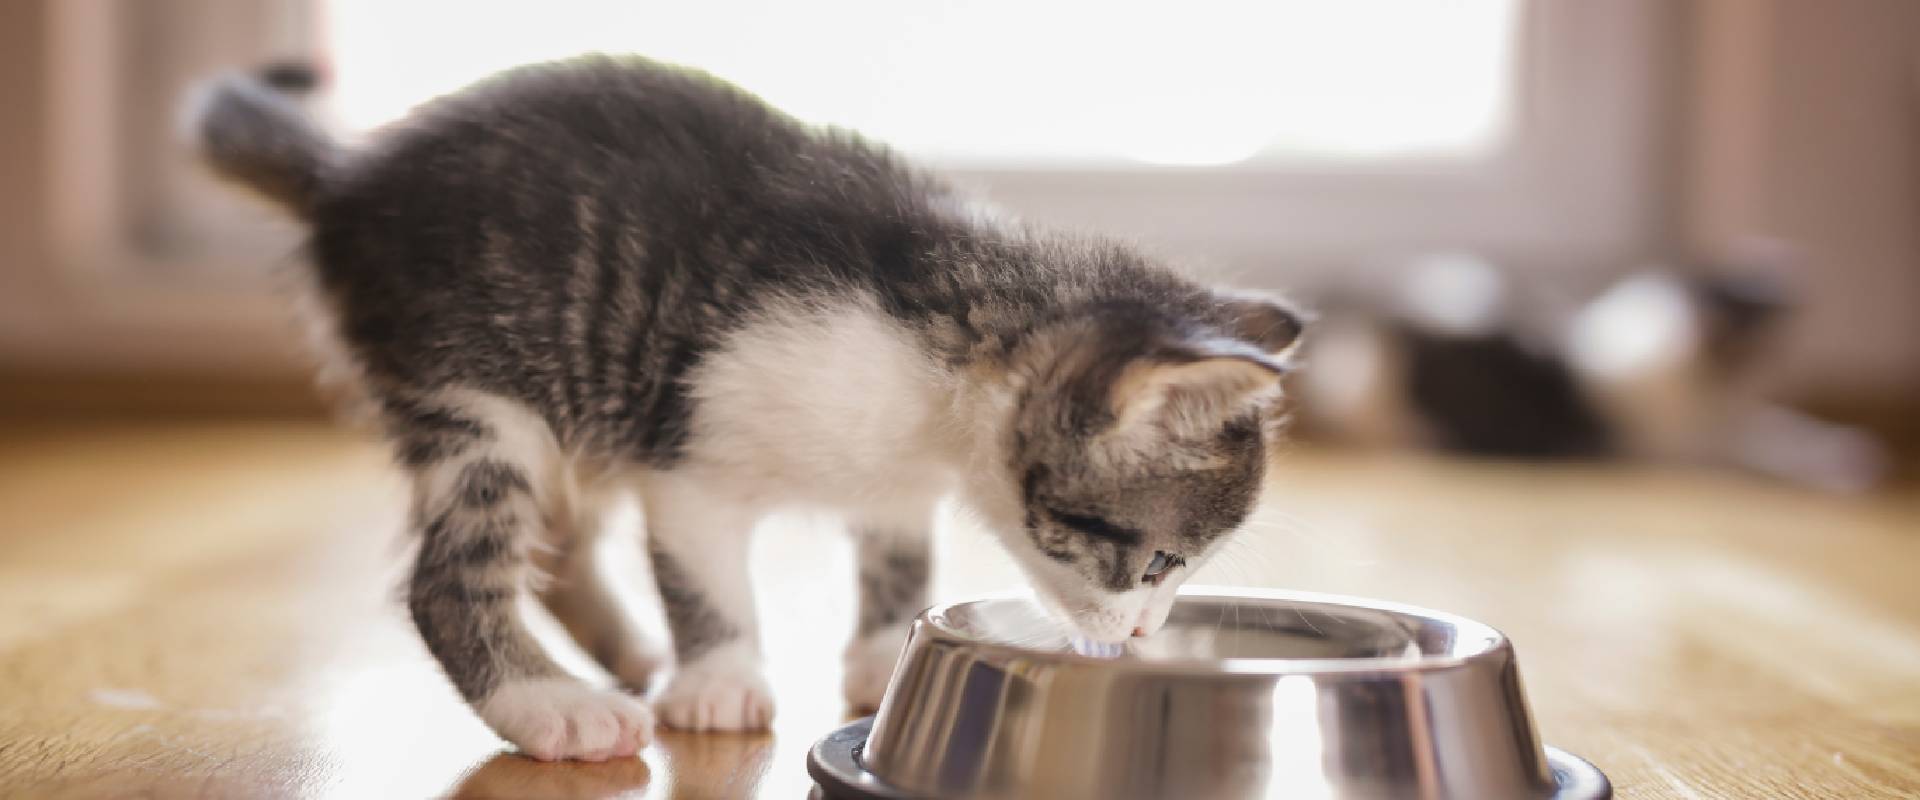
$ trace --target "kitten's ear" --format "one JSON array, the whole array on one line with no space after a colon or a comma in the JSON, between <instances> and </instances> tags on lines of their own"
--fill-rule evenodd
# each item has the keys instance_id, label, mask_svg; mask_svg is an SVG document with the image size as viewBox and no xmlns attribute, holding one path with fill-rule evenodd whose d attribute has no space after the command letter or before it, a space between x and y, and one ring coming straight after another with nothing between
<instances>
[{"instance_id":1,"label":"kitten's ear","mask_svg":"<svg viewBox=\"0 0 1920 800\"><path fill-rule=\"evenodd\" d=\"M1271 357L1280 358L1288 354L1300 340L1309 317L1303 312L1277 298L1250 292L1222 291L1217 292L1228 314L1229 334L1238 340L1251 345Z\"/></svg>"},{"instance_id":2,"label":"kitten's ear","mask_svg":"<svg viewBox=\"0 0 1920 800\"><path fill-rule=\"evenodd\" d=\"M1285 366L1246 345L1236 342L1207 343L1174 356L1160 355L1142 358L1127 366L1111 387L1110 395L1117 421L1115 430L1125 435L1160 432L1182 439L1200 439L1218 434L1229 422L1243 416L1278 393Z\"/></svg>"}]
</instances>

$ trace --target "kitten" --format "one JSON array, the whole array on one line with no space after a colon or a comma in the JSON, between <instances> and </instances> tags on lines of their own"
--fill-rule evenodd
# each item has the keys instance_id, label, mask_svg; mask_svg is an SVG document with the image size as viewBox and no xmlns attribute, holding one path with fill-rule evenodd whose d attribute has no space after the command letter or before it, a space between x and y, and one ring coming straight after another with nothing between
<instances>
[{"instance_id":1,"label":"kitten","mask_svg":"<svg viewBox=\"0 0 1920 800\"><path fill-rule=\"evenodd\" d=\"M414 483L413 519L421 540L407 600L423 640L460 692L499 734L536 758L598 759L634 753L650 736L650 710L622 692L592 688L569 677L528 636L513 599L536 591L586 649L630 687L645 687L661 658L614 609L590 562L596 505L611 491L633 488L646 509L646 544L678 663L653 703L667 725L702 731L765 728L773 709L761 668L745 557L748 531L769 511L798 505L844 513L858 546L860 610L844 688L855 707L876 705L911 617L927 603L928 531L936 502L952 494L978 515L1022 568L1043 604L1088 638L1112 642L1158 629L1178 587L1245 519L1260 489L1285 356L1302 329L1298 315L1274 299L1210 291L1118 242L1035 230L983 215L940 182L847 132L809 128L711 76L633 58L592 57L516 69L424 106L363 148L338 146L276 94L240 77L215 83L200 107L195 129L207 162L307 221L315 282L339 343Z\"/></svg>"}]
</instances>

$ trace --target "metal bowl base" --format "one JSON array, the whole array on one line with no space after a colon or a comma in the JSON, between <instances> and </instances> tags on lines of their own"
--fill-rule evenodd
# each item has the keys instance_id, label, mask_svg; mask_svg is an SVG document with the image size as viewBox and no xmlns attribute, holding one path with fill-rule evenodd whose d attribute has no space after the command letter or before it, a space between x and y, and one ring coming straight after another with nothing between
<instances>
[{"instance_id":1,"label":"metal bowl base","mask_svg":"<svg viewBox=\"0 0 1920 800\"><path fill-rule=\"evenodd\" d=\"M816 743L809 752L808 769L817 786L817 796L830 800L899 800L914 796L886 785L881 779L865 769L860 757L873 723L873 716L855 720L831 732ZM1552 746L1543 748L1557 788L1549 800L1609 800L1612 796L1612 788L1606 776L1588 761Z\"/></svg>"}]
</instances>

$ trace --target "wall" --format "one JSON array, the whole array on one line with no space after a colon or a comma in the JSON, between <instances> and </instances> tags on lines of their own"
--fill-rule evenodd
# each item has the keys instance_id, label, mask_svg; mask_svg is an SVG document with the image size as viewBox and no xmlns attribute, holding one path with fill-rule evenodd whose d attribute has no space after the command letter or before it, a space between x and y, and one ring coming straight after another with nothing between
<instances>
[{"instance_id":1,"label":"wall","mask_svg":"<svg viewBox=\"0 0 1920 800\"><path fill-rule=\"evenodd\" d=\"M45 106L45 50L43 6L37 2L0 2L0 108L7 111L0 114L0 293L12 296L27 291L23 283L31 272L26 266L41 263L45 257L44 247L47 209L44 200L45 170L42 143L45 133L45 115L33 111ZM7 320L0 317L0 339L6 338Z\"/></svg>"},{"instance_id":2,"label":"wall","mask_svg":"<svg viewBox=\"0 0 1920 800\"><path fill-rule=\"evenodd\" d=\"M1920 4L1904 0L1850 0L1816 3L1793 0L1711 0L1699 3L1692 30L1694 83L1685 142L1685 238L1701 253L1727 252L1749 237L1776 237L1792 244L1806 268L1801 276L1805 307L1788 334L1778 376L1790 393L1815 397L1866 396L1911 402L1920 395Z\"/></svg>"}]
</instances>

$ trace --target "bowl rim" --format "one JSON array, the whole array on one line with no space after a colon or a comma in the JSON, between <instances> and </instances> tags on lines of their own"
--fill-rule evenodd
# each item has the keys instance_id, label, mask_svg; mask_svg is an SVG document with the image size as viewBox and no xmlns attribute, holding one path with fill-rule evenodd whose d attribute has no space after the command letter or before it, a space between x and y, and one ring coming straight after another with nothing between
<instances>
[{"instance_id":1,"label":"bowl rim","mask_svg":"<svg viewBox=\"0 0 1920 800\"><path fill-rule=\"evenodd\" d=\"M1036 660L1064 666L1097 667L1103 670L1146 674L1163 673L1265 676L1344 674L1362 675L1449 671L1490 659L1512 658L1512 643L1504 633L1490 625L1459 615L1386 600L1328 593L1191 583L1180 588L1178 597L1268 600L1360 608L1439 622L1463 630L1486 633L1486 645L1466 654L1424 655L1414 659L1398 657L1316 658L1219 658L1115 659L1064 651L1035 650L969 635L946 622L953 610L965 606L1004 601L1036 602L1028 593L1013 591L936 604L922 611L914 623L915 634L928 630L944 643L1015 659Z\"/></svg>"},{"instance_id":2,"label":"bowl rim","mask_svg":"<svg viewBox=\"0 0 1920 800\"><path fill-rule=\"evenodd\" d=\"M862 753L870 739L876 716L868 715L844 723L816 741L809 749L807 771L824 798L832 800L885 800L917 796L889 785L863 762ZM1607 776L1589 760L1542 741L1541 748L1556 788L1548 800L1611 800L1613 788Z\"/></svg>"}]
</instances>

